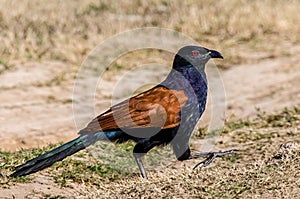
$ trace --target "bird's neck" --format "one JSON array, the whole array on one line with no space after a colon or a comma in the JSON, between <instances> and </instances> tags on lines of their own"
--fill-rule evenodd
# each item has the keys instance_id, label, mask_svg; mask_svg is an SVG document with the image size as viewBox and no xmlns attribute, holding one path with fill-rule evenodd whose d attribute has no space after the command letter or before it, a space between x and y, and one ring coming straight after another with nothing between
<instances>
[{"instance_id":1,"label":"bird's neck","mask_svg":"<svg viewBox=\"0 0 300 199\"><path fill-rule=\"evenodd\" d=\"M207 84L206 75L204 71L199 70L193 66L192 65L188 65L183 67L173 68L172 70L168 76L161 84L165 86L170 89L180 90L184 90L189 93L191 93L187 95L196 95L198 101L203 101L205 97L205 101L206 101L207 89Z\"/></svg>"},{"instance_id":2,"label":"bird's neck","mask_svg":"<svg viewBox=\"0 0 300 199\"><path fill-rule=\"evenodd\" d=\"M190 85L193 89L196 95L202 95L207 92L207 81L205 71L200 69L193 66L189 67L185 67L180 71L179 71L183 76L188 81Z\"/></svg>"}]
</instances>

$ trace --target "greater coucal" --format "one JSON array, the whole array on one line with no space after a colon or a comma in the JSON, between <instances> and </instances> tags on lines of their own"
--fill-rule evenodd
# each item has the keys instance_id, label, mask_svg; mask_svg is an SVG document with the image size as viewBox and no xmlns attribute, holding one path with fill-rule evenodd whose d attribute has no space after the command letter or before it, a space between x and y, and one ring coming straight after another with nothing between
<instances>
[{"instance_id":1,"label":"greater coucal","mask_svg":"<svg viewBox=\"0 0 300 199\"><path fill-rule=\"evenodd\" d=\"M208 156L206 160L201 162L203 167L208 165L216 157L226 155L235 151L213 152L191 154L189 146L189 140L193 130L205 109L207 97L207 81L205 71L205 65L210 58L223 58L220 52L197 46L185 46L179 50L174 59L172 69L164 81L158 85L144 92L113 106L108 110L95 118L83 129L79 131L79 137L69 142L33 159L28 161L24 164L17 166L14 173L10 175L14 177L27 175L48 167L54 163L83 149L99 140L109 140L117 143L121 143L132 139L136 144L132 151L142 176L146 178L146 174L141 157L155 146L170 144L178 160L182 161L184 160Z\"/></svg>"}]
</instances>

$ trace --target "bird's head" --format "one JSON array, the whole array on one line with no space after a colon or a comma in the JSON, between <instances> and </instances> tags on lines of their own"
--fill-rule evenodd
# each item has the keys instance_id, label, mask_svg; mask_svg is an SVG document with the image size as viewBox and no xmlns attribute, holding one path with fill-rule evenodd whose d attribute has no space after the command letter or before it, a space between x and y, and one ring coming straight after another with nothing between
<instances>
[{"instance_id":1,"label":"bird's head","mask_svg":"<svg viewBox=\"0 0 300 199\"><path fill-rule=\"evenodd\" d=\"M182 69L187 66L189 65L193 65L195 67L199 70L204 71L205 64L207 63L210 58L219 58L223 59L223 57L220 52L214 50L210 50L206 48L198 46L185 46L179 50L174 59L173 68L176 69Z\"/></svg>"}]
</instances>

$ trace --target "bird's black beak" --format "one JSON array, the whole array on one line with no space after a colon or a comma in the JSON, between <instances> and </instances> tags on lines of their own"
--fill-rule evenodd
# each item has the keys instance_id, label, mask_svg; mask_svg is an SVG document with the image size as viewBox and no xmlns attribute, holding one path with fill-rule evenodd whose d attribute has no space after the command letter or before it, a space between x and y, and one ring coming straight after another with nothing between
<instances>
[{"instance_id":1,"label":"bird's black beak","mask_svg":"<svg viewBox=\"0 0 300 199\"><path fill-rule=\"evenodd\" d=\"M211 58L219 58L223 59L223 57L221 53L217 51L213 50L209 50Z\"/></svg>"}]
</instances>

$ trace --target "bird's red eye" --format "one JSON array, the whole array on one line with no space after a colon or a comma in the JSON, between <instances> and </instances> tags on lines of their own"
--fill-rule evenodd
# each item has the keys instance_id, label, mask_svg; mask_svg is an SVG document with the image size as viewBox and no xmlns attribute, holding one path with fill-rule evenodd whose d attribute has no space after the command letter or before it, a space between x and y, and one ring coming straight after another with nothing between
<instances>
[{"instance_id":1,"label":"bird's red eye","mask_svg":"<svg viewBox=\"0 0 300 199\"><path fill-rule=\"evenodd\" d=\"M195 50L193 51L192 52L192 56L195 57L199 55L199 51Z\"/></svg>"}]
</instances>

